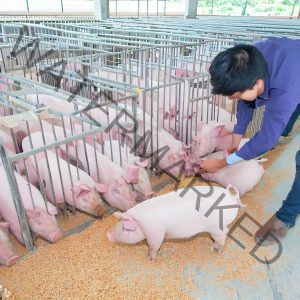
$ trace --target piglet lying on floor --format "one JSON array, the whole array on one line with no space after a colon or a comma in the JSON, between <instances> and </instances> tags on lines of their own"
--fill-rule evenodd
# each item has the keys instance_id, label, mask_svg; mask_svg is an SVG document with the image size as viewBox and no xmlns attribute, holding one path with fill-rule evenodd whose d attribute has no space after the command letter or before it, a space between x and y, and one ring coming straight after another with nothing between
<instances>
[{"instance_id":1,"label":"piglet lying on floor","mask_svg":"<svg viewBox=\"0 0 300 300\"><path fill-rule=\"evenodd\" d=\"M265 171L263 167L260 163L264 162L267 160L263 158L259 159L246 160L227 166L221 169L214 173L204 173L200 174L202 178L207 180L216 182L220 184L225 187L229 184L233 185L238 189L240 197L241 197L247 192L253 189L260 181ZM203 159L221 159L226 157L228 153L225 151L219 151L208 155ZM201 164L199 168L195 167L195 174L199 174L198 173L201 167Z\"/></svg>"},{"instance_id":2,"label":"piglet lying on floor","mask_svg":"<svg viewBox=\"0 0 300 300\"><path fill-rule=\"evenodd\" d=\"M218 187L199 186L192 189L183 189L156 197L149 201L142 202L124 213L117 212L113 214L121 221L108 233L109 240L113 242L120 242L130 244L137 243L146 239L149 247L149 253L151 260L155 260L162 243L166 239L175 239L188 238L202 232L208 232L214 240L213 249L217 251L221 250L225 242L228 224L232 223L236 217L238 212L238 208L242 206L237 189L230 185L226 189ZM224 220L220 221L220 210L216 207L232 205L233 207L222 210ZM197 202L197 196L201 196L200 202Z\"/></svg>"}]
</instances>

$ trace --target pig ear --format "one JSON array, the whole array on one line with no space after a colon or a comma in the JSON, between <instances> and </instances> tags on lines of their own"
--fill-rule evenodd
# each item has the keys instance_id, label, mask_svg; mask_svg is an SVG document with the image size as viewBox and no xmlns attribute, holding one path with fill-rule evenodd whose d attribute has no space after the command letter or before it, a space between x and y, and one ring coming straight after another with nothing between
<instances>
[{"instance_id":1,"label":"pig ear","mask_svg":"<svg viewBox=\"0 0 300 300\"><path fill-rule=\"evenodd\" d=\"M59 157L67 161L68 159L68 157L66 151L63 150L59 147L55 148L57 149L57 153Z\"/></svg>"},{"instance_id":2,"label":"pig ear","mask_svg":"<svg viewBox=\"0 0 300 300\"><path fill-rule=\"evenodd\" d=\"M95 185L95 189L98 193L102 194L103 193L107 193L108 191L108 186L106 184L96 183Z\"/></svg>"},{"instance_id":3,"label":"pig ear","mask_svg":"<svg viewBox=\"0 0 300 300\"><path fill-rule=\"evenodd\" d=\"M133 161L135 165L139 166L144 168L148 166L149 162L149 160L148 159L144 159L137 156L135 156Z\"/></svg>"},{"instance_id":4,"label":"pig ear","mask_svg":"<svg viewBox=\"0 0 300 300\"><path fill-rule=\"evenodd\" d=\"M8 222L0 222L0 228L4 229L8 229L10 225Z\"/></svg>"},{"instance_id":5,"label":"pig ear","mask_svg":"<svg viewBox=\"0 0 300 300\"><path fill-rule=\"evenodd\" d=\"M29 209L25 209L26 216L29 218L34 218L40 216L40 212L35 210Z\"/></svg>"},{"instance_id":6,"label":"pig ear","mask_svg":"<svg viewBox=\"0 0 300 300\"><path fill-rule=\"evenodd\" d=\"M127 183L129 183L134 184L138 182L139 171L139 167L135 166L128 166L126 172L125 176L124 177Z\"/></svg>"},{"instance_id":7,"label":"pig ear","mask_svg":"<svg viewBox=\"0 0 300 300\"><path fill-rule=\"evenodd\" d=\"M137 222L132 218L131 217L128 221L127 219L122 221L123 222L123 226L126 230L135 231L137 227Z\"/></svg>"},{"instance_id":8,"label":"pig ear","mask_svg":"<svg viewBox=\"0 0 300 300\"><path fill-rule=\"evenodd\" d=\"M213 137L221 136L222 131L225 127L225 125L220 125L218 126L217 126L212 130L211 135Z\"/></svg>"},{"instance_id":9,"label":"pig ear","mask_svg":"<svg viewBox=\"0 0 300 300\"><path fill-rule=\"evenodd\" d=\"M126 230L130 230L132 231L136 230L137 226L137 222L130 216L124 213L116 212L115 211L114 216L120 220L122 220L123 226Z\"/></svg>"},{"instance_id":10,"label":"pig ear","mask_svg":"<svg viewBox=\"0 0 300 300\"><path fill-rule=\"evenodd\" d=\"M91 191L90 187L84 184L82 184L78 187L74 187L73 191L75 194L77 198L81 197L90 192Z\"/></svg>"},{"instance_id":11,"label":"pig ear","mask_svg":"<svg viewBox=\"0 0 300 300\"><path fill-rule=\"evenodd\" d=\"M224 127L221 132L220 135L221 136L225 136L229 134L232 134L232 132L226 129L225 126Z\"/></svg>"}]
</instances>

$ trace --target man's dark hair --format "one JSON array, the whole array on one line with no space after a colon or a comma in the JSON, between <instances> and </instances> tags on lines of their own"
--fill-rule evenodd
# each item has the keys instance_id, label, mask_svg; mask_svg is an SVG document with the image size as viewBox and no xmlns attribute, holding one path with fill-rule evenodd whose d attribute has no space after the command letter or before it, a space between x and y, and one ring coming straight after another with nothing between
<instances>
[{"instance_id":1,"label":"man's dark hair","mask_svg":"<svg viewBox=\"0 0 300 300\"><path fill-rule=\"evenodd\" d=\"M226 96L230 96L237 92L243 92L248 89L252 89L257 79L265 80L267 73L267 64L261 52L256 47L248 45L238 45L228 49L220 53L214 58L210 67L209 72L211 77L212 91L213 94L221 94Z\"/></svg>"}]
</instances>

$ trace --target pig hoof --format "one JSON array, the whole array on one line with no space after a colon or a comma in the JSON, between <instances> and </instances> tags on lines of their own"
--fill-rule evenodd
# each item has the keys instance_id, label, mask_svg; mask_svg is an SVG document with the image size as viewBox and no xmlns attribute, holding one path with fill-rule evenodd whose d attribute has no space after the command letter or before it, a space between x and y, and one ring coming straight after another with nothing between
<instances>
[{"instance_id":1,"label":"pig hoof","mask_svg":"<svg viewBox=\"0 0 300 300\"><path fill-rule=\"evenodd\" d=\"M212 252L221 253L222 251L222 246L217 244L214 244L211 249Z\"/></svg>"},{"instance_id":2,"label":"pig hoof","mask_svg":"<svg viewBox=\"0 0 300 300\"><path fill-rule=\"evenodd\" d=\"M148 252L148 256L150 256L151 261L156 261L157 251L151 251L151 250Z\"/></svg>"}]
</instances>

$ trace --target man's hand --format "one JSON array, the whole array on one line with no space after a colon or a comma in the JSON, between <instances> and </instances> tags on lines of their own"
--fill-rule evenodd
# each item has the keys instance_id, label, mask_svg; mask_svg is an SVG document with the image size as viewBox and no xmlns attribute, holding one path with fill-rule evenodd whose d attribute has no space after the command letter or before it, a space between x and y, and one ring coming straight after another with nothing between
<instances>
[{"instance_id":1,"label":"man's hand","mask_svg":"<svg viewBox=\"0 0 300 300\"><path fill-rule=\"evenodd\" d=\"M226 159L220 159L222 160L214 159L210 159L203 161L200 166L200 168L206 172L210 173L214 173L218 171L218 170L223 168L228 165L227 164Z\"/></svg>"}]
</instances>

